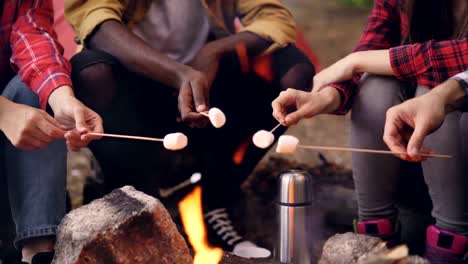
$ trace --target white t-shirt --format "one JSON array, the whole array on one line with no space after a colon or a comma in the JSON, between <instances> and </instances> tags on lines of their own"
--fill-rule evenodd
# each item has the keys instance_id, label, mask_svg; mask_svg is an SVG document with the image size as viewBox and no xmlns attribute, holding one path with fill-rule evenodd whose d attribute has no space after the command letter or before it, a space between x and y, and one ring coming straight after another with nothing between
<instances>
[{"instance_id":1,"label":"white t-shirt","mask_svg":"<svg viewBox=\"0 0 468 264\"><path fill-rule=\"evenodd\" d=\"M204 8L199 0L153 0L151 5L143 19L134 27L133 32L154 48L165 54L169 57L181 63L189 63L206 42L209 34L210 26Z\"/></svg>"}]
</instances>

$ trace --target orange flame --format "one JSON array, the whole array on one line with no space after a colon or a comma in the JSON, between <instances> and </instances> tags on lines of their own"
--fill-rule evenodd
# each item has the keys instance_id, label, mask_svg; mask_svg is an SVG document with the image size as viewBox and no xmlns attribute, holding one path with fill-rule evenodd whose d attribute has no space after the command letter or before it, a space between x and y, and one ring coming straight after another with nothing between
<instances>
[{"instance_id":1,"label":"orange flame","mask_svg":"<svg viewBox=\"0 0 468 264\"><path fill-rule=\"evenodd\" d=\"M189 239L189 241L195 251L194 264L216 264L220 262L222 257L223 251L219 248L214 248L210 246L207 240L206 231L204 224L201 202L201 187L197 186L194 190L185 197L179 204L179 209L181 216L183 225Z\"/></svg>"}]
</instances>

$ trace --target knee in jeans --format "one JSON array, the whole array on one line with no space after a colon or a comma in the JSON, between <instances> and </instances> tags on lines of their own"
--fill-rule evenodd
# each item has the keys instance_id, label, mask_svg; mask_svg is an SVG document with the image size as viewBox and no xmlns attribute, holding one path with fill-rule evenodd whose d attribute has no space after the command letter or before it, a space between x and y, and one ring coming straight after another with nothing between
<instances>
[{"instance_id":1,"label":"knee in jeans","mask_svg":"<svg viewBox=\"0 0 468 264\"><path fill-rule=\"evenodd\" d=\"M2 95L6 98L16 103L21 104L27 105L38 108L40 107L39 98L36 93L35 93L22 81L20 76L18 75L11 80L5 88Z\"/></svg>"},{"instance_id":2,"label":"knee in jeans","mask_svg":"<svg viewBox=\"0 0 468 264\"><path fill-rule=\"evenodd\" d=\"M362 120L367 120L371 122L384 121L388 110L393 106L402 102L402 87L403 83L392 77L373 75L367 75L362 78L359 86L359 90L354 101L352 109L352 114L353 120L361 119Z\"/></svg>"},{"instance_id":3,"label":"knee in jeans","mask_svg":"<svg viewBox=\"0 0 468 264\"><path fill-rule=\"evenodd\" d=\"M300 63L295 65L290 69L288 71L281 79L281 86L285 89L290 88L301 89L299 90L309 91L312 87L312 81L315 74L315 69L313 65L309 63Z\"/></svg>"}]
</instances>

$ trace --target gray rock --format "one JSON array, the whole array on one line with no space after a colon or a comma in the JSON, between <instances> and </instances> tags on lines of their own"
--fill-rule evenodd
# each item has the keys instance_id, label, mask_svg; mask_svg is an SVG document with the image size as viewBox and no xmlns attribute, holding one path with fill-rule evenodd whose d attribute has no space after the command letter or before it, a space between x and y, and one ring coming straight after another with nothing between
<instances>
[{"instance_id":1,"label":"gray rock","mask_svg":"<svg viewBox=\"0 0 468 264\"><path fill-rule=\"evenodd\" d=\"M328 239L323 248L323 252L318 264L430 264L427 260L418 256L408 256L408 247L403 245L390 249L387 248L385 243L379 238L353 233L346 233L344 234L338 234Z\"/></svg>"},{"instance_id":2,"label":"gray rock","mask_svg":"<svg viewBox=\"0 0 468 264\"><path fill-rule=\"evenodd\" d=\"M136 190L132 187L128 186L115 190L110 194L87 205L72 211L66 215L58 229L56 249L56 254L53 263L58 264L96 263L103 264L112 263L127 264L187 264L192 263L192 258L186 243L178 231L169 214L160 201L154 198Z\"/></svg>"},{"instance_id":3,"label":"gray rock","mask_svg":"<svg viewBox=\"0 0 468 264\"><path fill-rule=\"evenodd\" d=\"M363 255L371 251L376 247L382 244L382 240L378 238L369 236L351 233L347 233L343 234L339 234L335 235L328 239L323 248L322 256L319 261L319 264L349 264L354 263Z\"/></svg>"}]
</instances>

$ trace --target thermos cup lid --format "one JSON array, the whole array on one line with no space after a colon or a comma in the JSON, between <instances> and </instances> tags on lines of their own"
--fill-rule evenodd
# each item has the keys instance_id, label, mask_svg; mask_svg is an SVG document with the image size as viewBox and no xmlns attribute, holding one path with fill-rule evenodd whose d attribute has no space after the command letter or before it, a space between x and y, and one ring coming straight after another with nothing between
<instances>
[{"instance_id":1,"label":"thermos cup lid","mask_svg":"<svg viewBox=\"0 0 468 264\"><path fill-rule=\"evenodd\" d=\"M312 202L313 198L313 184L311 175L305 171L299 170L292 170L283 173L279 176L278 181L278 185L277 202L282 204L293 205L297 205L306 204Z\"/></svg>"}]
</instances>

